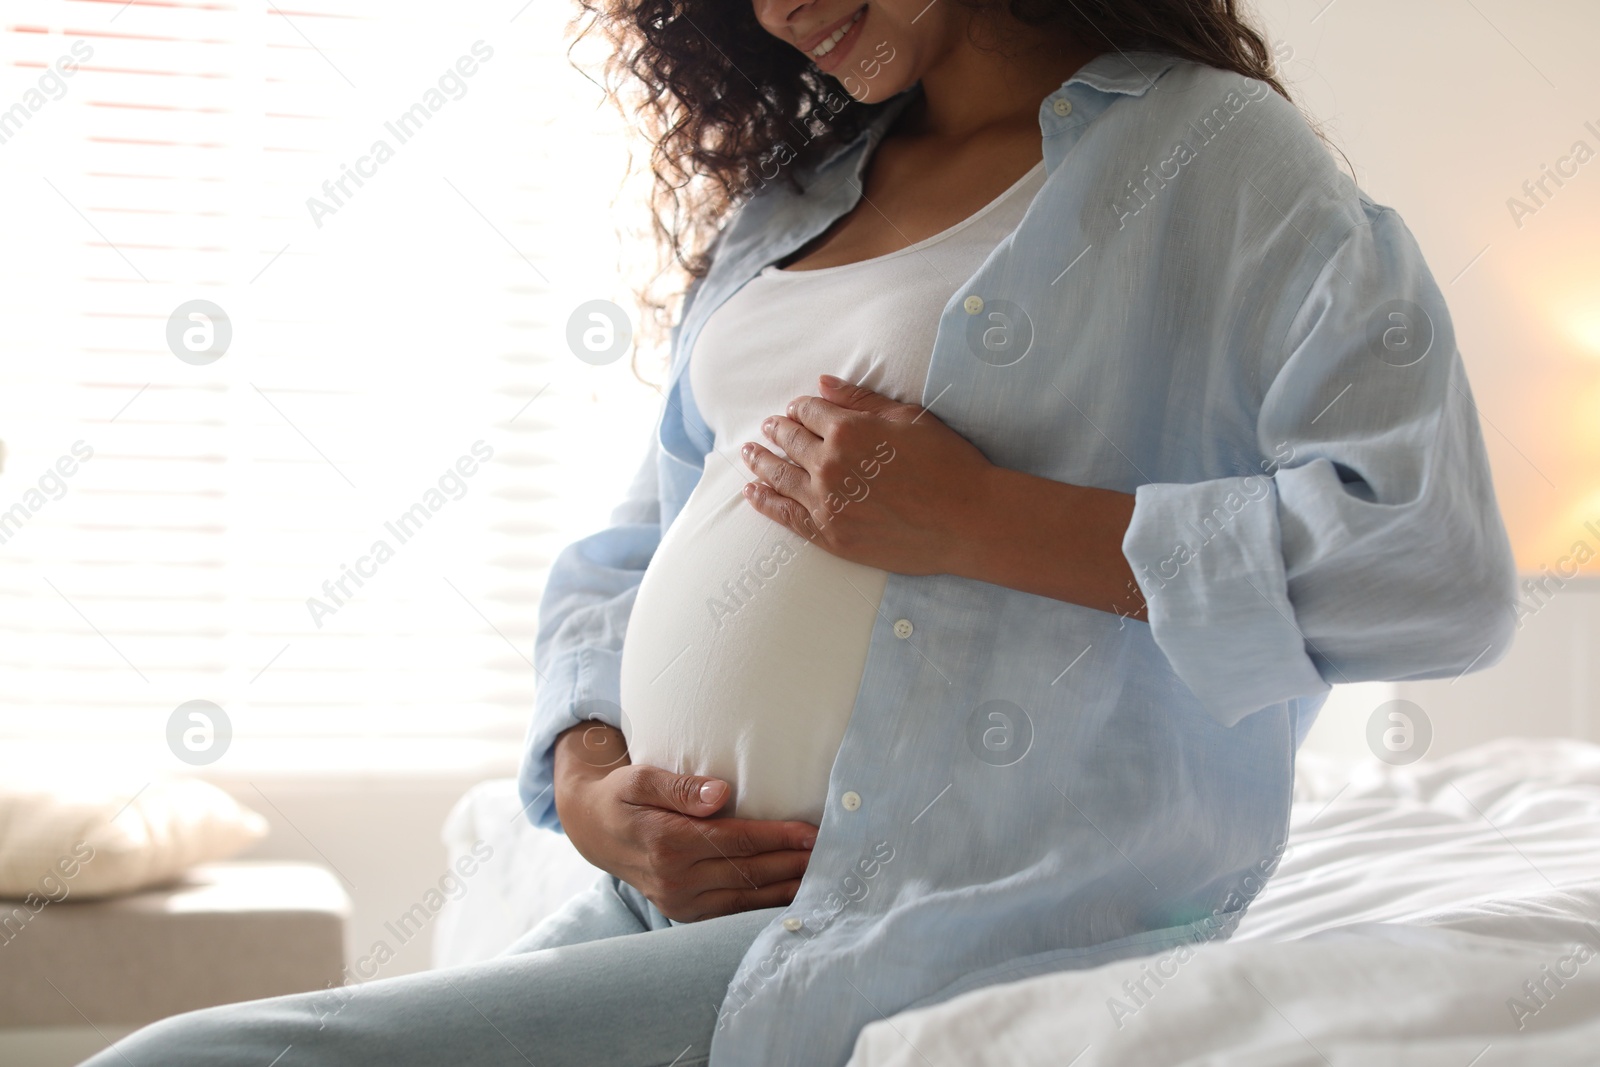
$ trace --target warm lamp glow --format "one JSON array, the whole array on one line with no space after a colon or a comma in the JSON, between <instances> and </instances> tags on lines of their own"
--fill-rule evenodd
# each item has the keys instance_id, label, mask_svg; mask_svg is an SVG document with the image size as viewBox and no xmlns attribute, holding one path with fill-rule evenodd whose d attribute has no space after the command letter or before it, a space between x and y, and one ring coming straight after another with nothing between
<instances>
[{"instance_id":1,"label":"warm lamp glow","mask_svg":"<svg viewBox=\"0 0 1600 1067\"><path fill-rule=\"evenodd\" d=\"M1568 333L1588 355L1600 357L1600 305L1573 314L1568 321Z\"/></svg>"},{"instance_id":2,"label":"warm lamp glow","mask_svg":"<svg viewBox=\"0 0 1600 1067\"><path fill-rule=\"evenodd\" d=\"M1569 270L1560 276L1545 276L1540 278L1537 301L1540 314L1583 353L1592 357L1600 357L1600 279L1593 279L1587 263L1569 264Z\"/></svg>"},{"instance_id":3,"label":"warm lamp glow","mask_svg":"<svg viewBox=\"0 0 1600 1067\"><path fill-rule=\"evenodd\" d=\"M1544 566L1556 570L1577 565L1586 574L1600 573L1600 482L1592 482L1579 491L1577 505L1565 511L1541 533L1537 540L1535 557L1527 558L1519 551L1519 564L1524 571L1537 572Z\"/></svg>"}]
</instances>

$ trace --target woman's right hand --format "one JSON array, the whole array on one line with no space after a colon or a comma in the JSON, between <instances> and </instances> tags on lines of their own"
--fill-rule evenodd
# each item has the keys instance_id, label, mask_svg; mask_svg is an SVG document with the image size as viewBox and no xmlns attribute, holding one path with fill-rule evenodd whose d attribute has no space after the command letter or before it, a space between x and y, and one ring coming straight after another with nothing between
<instances>
[{"instance_id":1,"label":"woman's right hand","mask_svg":"<svg viewBox=\"0 0 1600 1067\"><path fill-rule=\"evenodd\" d=\"M676 774L660 768L630 764L622 732L599 722L589 722L569 729L558 738L554 750L555 807L565 831L581 855L593 865L635 887L669 919L686 922L791 903L798 889L818 830L805 822L712 817L732 796L729 784L719 779Z\"/></svg>"}]
</instances>

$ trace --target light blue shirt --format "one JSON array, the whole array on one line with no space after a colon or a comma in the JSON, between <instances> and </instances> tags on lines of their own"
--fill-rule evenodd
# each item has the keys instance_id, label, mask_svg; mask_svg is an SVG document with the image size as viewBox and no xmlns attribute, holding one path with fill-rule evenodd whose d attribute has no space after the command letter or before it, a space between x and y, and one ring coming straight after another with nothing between
<instances>
[{"instance_id":1,"label":"light blue shirt","mask_svg":"<svg viewBox=\"0 0 1600 1067\"><path fill-rule=\"evenodd\" d=\"M997 464L1063 482L1137 494L1123 549L1149 605L1149 623L958 577L889 576L852 718L833 768L821 831L798 898L751 946L722 1006L712 1064L842 1064L865 1023L977 987L1228 934L1284 849L1296 750L1333 682L1453 676L1498 659L1513 633L1513 565L1445 301L1404 222L1344 177L1295 108L1260 82L1168 56L1102 54L1040 104L1046 182L1021 223L944 307L921 402ZM722 303L763 268L801 247L857 203L865 162L912 90L890 101L868 130L806 175L803 195L777 180L749 200L723 232L710 273L693 287L674 338L673 370L652 462L610 529L570 546L551 569L535 656L542 680L520 780L535 823L555 828L550 755L555 736L588 716L616 721L620 656L634 594L663 532L683 507L713 446L737 462L738 441L712 441L684 373L698 334Z\"/></svg>"}]
</instances>

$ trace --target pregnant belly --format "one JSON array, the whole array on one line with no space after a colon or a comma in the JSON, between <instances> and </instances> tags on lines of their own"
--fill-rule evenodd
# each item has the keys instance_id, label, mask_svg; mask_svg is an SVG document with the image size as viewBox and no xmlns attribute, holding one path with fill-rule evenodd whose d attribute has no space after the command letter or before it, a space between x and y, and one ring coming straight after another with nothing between
<instances>
[{"instance_id":1,"label":"pregnant belly","mask_svg":"<svg viewBox=\"0 0 1600 1067\"><path fill-rule=\"evenodd\" d=\"M638 590L625 637L621 671L622 720L632 762L728 780L734 789L733 813L750 818L821 820L829 774L854 705L887 573L835 558L756 512L739 495L744 480L728 465L708 456L711 465L658 548Z\"/></svg>"}]
</instances>

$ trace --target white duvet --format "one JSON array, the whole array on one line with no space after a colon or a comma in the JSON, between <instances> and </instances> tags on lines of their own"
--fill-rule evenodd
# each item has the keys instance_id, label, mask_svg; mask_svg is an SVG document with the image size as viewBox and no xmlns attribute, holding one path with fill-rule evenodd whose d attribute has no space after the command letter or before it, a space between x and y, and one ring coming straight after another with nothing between
<instances>
[{"instance_id":1,"label":"white duvet","mask_svg":"<svg viewBox=\"0 0 1600 1067\"><path fill-rule=\"evenodd\" d=\"M1302 760L1288 850L1276 875L1230 942L982 989L933 1008L899 1014L864 1029L850 1067L973 1065L1176 1065L1183 1064L1491 1067L1508 1064L1600 1064L1600 748L1576 742L1504 741L1409 770L1367 765L1350 777L1335 767Z\"/></svg>"}]
</instances>

